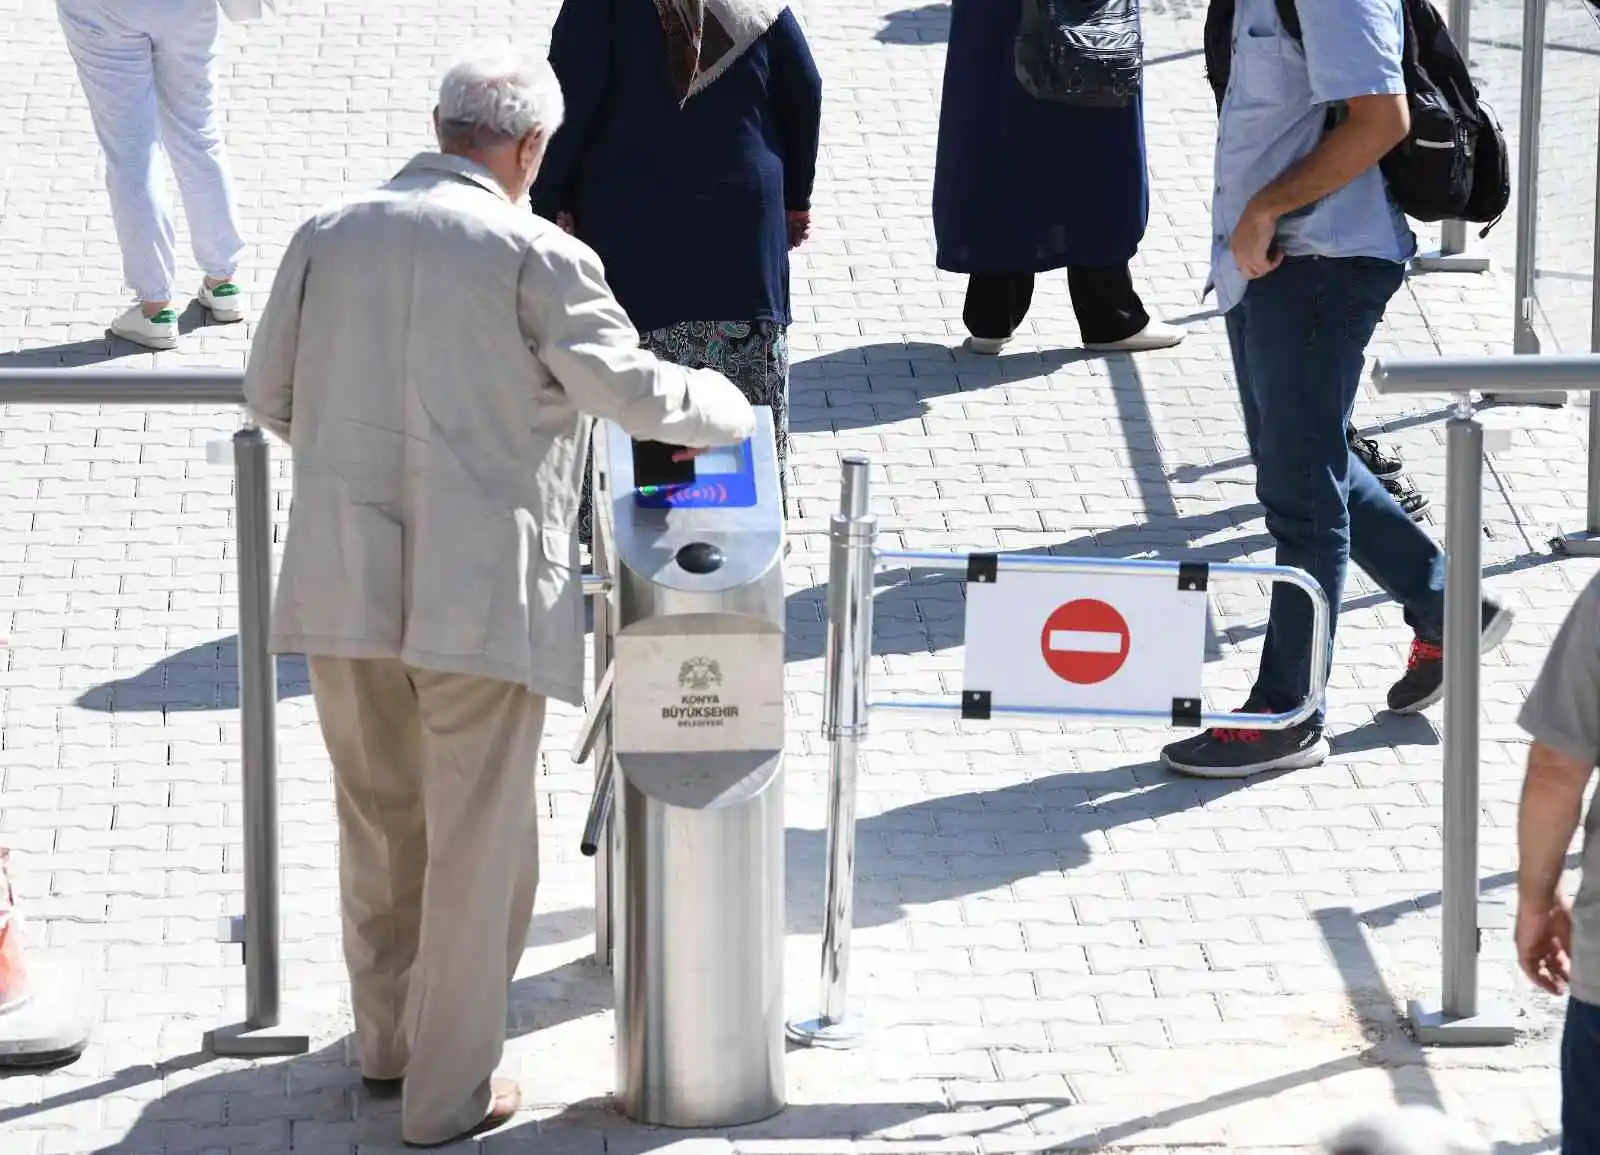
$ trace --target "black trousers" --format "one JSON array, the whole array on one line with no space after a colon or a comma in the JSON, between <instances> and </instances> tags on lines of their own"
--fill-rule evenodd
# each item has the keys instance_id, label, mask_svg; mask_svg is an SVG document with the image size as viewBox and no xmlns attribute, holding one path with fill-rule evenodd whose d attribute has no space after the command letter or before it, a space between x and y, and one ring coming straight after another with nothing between
<instances>
[{"instance_id":1,"label":"black trousers","mask_svg":"<svg viewBox=\"0 0 1600 1155\"><path fill-rule=\"evenodd\" d=\"M1150 320L1135 289L1127 264L1106 267L1072 266L1067 269L1069 292L1083 343L1095 344L1119 341L1142 331ZM970 274L965 301L964 323L974 337L1002 340L1011 336L1025 319L1032 300L1035 274L985 274Z\"/></svg>"}]
</instances>

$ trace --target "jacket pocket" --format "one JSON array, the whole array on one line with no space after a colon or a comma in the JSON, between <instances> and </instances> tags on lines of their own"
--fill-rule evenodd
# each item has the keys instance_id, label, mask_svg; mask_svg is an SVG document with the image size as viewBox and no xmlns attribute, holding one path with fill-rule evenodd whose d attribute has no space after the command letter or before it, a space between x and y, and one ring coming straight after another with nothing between
<instances>
[{"instance_id":1,"label":"jacket pocket","mask_svg":"<svg viewBox=\"0 0 1600 1155\"><path fill-rule=\"evenodd\" d=\"M541 527L539 532L541 553L545 561L551 565L568 570L577 568L573 550L573 540L571 532L562 528L548 525Z\"/></svg>"}]
</instances>

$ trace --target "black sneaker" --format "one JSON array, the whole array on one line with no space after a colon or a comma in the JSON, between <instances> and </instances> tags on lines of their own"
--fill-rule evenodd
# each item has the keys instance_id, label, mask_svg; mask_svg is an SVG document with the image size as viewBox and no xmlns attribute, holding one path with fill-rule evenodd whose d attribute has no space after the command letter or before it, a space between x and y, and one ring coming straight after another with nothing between
<instances>
[{"instance_id":1,"label":"black sneaker","mask_svg":"<svg viewBox=\"0 0 1600 1155\"><path fill-rule=\"evenodd\" d=\"M1431 505L1431 500L1417 488L1407 477L1380 479L1380 482L1410 518L1417 522Z\"/></svg>"},{"instance_id":2,"label":"black sneaker","mask_svg":"<svg viewBox=\"0 0 1600 1155\"><path fill-rule=\"evenodd\" d=\"M1303 769L1320 764L1328 757L1331 747L1320 727L1304 724L1287 730L1269 731L1250 729L1212 729L1194 737L1170 744L1162 750L1163 761L1172 770L1189 776L1217 779L1242 778L1273 770Z\"/></svg>"},{"instance_id":3,"label":"black sneaker","mask_svg":"<svg viewBox=\"0 0 1600 1155\"><path fill-rule=\"evenodd\" d=\"M1444 694L1443 646L1414 637L1410 650L1406 673L1390 688L1387 699L1388 710L1397 714L1415 714L1438 702ZM1486 598L1482 611L1481 651L1487 653L1503 641L1512 625L1514 614L1509 608Z\"/></svg>"},{"instance_id":4,"label":"black sneaker","mask_svg":"<svg viewBox=\"0 0 1600 1155\"><path fill-rule=\"evenodd\" d=\"M1353 425L1347 425L1347 442L1352 453L1379 479L1388 479L1396 477L1404 471L1404 463L1397 453L1382 446L1374 440L1361 437Z\"/></svg>"}]
</instances>

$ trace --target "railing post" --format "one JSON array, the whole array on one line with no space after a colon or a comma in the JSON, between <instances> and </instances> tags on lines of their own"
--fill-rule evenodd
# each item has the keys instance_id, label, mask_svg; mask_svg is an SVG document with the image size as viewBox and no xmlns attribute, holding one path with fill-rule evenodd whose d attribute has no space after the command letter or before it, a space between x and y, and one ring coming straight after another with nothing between
<instances>
[{"instance_id":1,"label":"railing post","mask_svg":"<svg viewBox=\"0 0 1600 1155\"><path fill-rule=\"evenodd\" d=\"M309 1051L309 1036L280 1029L281 993L279 903L280 883L276 748L276 665L269 644L272 586L272 504L269 445L260 429L249 423L233 436L236 487L236 523L239 596L238 635L242 744L243 822L245 909L242 934L233 936L242 943L246 973L246 1021L240 1026L209 1032L205 1043L215 1054L233 1056L293 1055Z\"/></svg>"},{"instance_id":2,"label":"railing post","mask_svg":"<svg viewBox=\"0 0 1600 1155\"><path fill-rule=\"evenodd\" d=\"M868 686L872 638L876 518L870 513L869 462L862 456L847 456L842 463L841 510L831 518L824 712L824 733L830 748L825 901L821 969L821 1013L816 1019L791 1021L787 1035L802 1045L843 1049L854 1045L865 1034L863 1021L847 1012L850 934L852 929L855 868L857 783L861 741L868 727Z\"/></svg>"},{"instance_id":3,"label":"railing post","mask_svg":"<svg viewBox=\"0 0 1600 1155\"><path fill-rule=\"evenodd\" d=\"M1590 390L1587 403L1587 474L1585 527L1581 533L1556 536L1550 544L1557 553L1577 556L1600 556L1600 392ZM1591 323L1590 352L1600 354L1600 134L1597 134L1596 178L1594 196L1593 246L1591 260Z\"/></svg>"},{"instance_id":4,"label":"railing post","mask_svg":"<svg viewBox=\"0 0 1600 1155\"><path fill-rule=\"evenodd\" d=\"M1458 220L1444 220L1441 225L1441 241L1438 253L1417 256L1414 263L1417 268L1428 271L1485 273L1492 265L1488 257L1468 255L1468 227L1466 222ZM1471 0L1450 0L1448 15L1449 32L1464 62L1471 68Z\"/></svg>"},{"instance_id":5,"label":"railing post","mask_svg":"<svg viewBox=\"0 0 1600 1155\"><path fill-rule=\"evenodd\" d=\"M1524 0L1522 34L1522 59L1516 199L1517 203L1513 351L1517 354L1538 354L1542 348L1534 323L1538 212L1538 175L1547 0ZM1566 405L1565 392L1518 393L1514 397L1485 393L1485 401L1557 407Z\"/></svg>"},{"instance_id":6,"label":"railing post","mask_svg":"<svg viewBox=\"0 0 1600 1155\"><path fill-rule=\"evenodd\" d=\"M1480 1010L1478 1005L1479 903L1478 848L1479 794L1479 686L1483 605L1481 567L1483 455L1483 428L1473 415L1469 394L1461 394L1447 428L1447 479L1445 609L1443 641L1444 684L1442 933L1442 1000L1437 1012L1413 1001L1408 1011L1418 1042L1442 1045L1501 1045L1515 1042L1515 1031L1508 1016Z\"/></svg>"}]
</instances>

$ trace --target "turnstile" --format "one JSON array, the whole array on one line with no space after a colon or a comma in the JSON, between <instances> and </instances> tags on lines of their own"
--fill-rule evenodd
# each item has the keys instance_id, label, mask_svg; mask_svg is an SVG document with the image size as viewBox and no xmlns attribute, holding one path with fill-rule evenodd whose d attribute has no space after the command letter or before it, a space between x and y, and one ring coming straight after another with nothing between
<instances>
[{"instance_id":1,"label":"turnstile","mask_svg":"<svg viewBox=\"0 0 1600 1155\"><path fill-rule=\"evenodd\" d=\"M627 1116L643 1123L679 1127L733 1126L772 1116L785 1106L782 962L785 906L783 821L784 659L783 513L770 411L759 407L756 434L744 445L717 449L695 459L691 470L666 463L660 447L642 446L606 422L595 436L595 569L610 575L610 590L595 606L596 655L600 681L581 745L596 753L596 791L583 849L597 858L597 956L614 968L618 1099Z\"/></svg>"}]
</instances>

